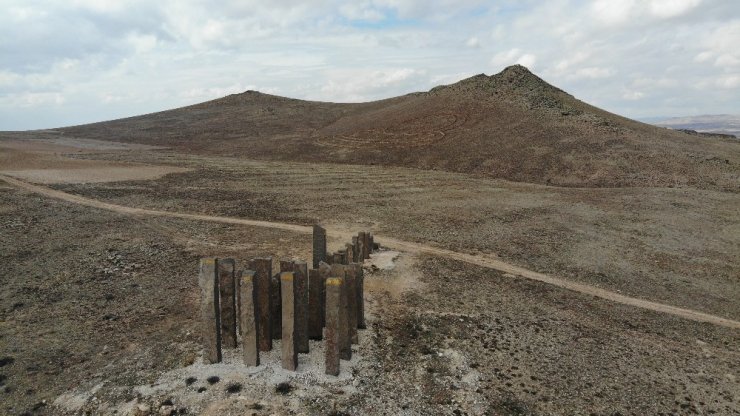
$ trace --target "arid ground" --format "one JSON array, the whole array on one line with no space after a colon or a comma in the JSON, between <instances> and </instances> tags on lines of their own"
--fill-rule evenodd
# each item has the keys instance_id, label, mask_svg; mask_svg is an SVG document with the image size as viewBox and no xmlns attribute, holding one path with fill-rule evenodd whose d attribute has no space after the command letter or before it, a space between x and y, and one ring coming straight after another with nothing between
<instances>
[{"instance_id":1,"label":"arid ground","mask_svg":"<svg viewBox=\"0 0 740 416\"><path fill-rule=\"evenodd\" d=\"M310 258L310 235L286 230L113 211L62 200L6 182L2 189L2 303L3 413L14 414L114 413L149 408L156 412L168 400L190 412L316 413L387 414L733 414L739 411L740 332L737 328L622 304L447 257L402 249L388 270L368 271L368 305L371 315L351 376L341 381L311 382L281 372L251 384L231 368L181 370L200 360L196 274L198 257L213 255L243 259L259 256ZM13 167L12 176L49 184L42 187L121 206L308 225L320 221L334 233L330 248L339 246L353 230L373 229L381 242L386 237L502 262L619 294L705 313L737 323L739 316L737 194L681 188L575 189L522 184L453 173L362 166L272 162L188 155L164 149L103 149L94 146L56 155L60 160L43 166L57 173L47 182ZM151 172L176 172L144 179L126 176L81 183L79 171L134 164L146 164ZM13 140L12 147L37 154L48 142ZM178 369L183 374L161 389L141 389ZM285 380L294 388L284 395L273 386ZM228 383L244 385L238 393L227 393ZM188 370L202 377L187 387ZM223 379L212 386L204 381L213 374Z\"/></svg>"},{"instance_id":2,"label":"arid ground","mask_svg":"<svg viewBox=\"0 0 740 416\"><path fill-rule=\"evenodd\" d=\"M483 171L507 157L494 152L474 168L449 168L461 154L445 163L441 155L426 166L405 163L406 156L385 160L334 160L343 145L338 137L316 133L306 136L330 150L326 161L309 150L305 159L286 151L266 158L263 144L251 149L248 140L235 139L221 151L212 151L197 134L180 144L116 134L116 127L91 126L56 131L0 133L0 354L1 414L300 414L639 415L740 414L740 144L720 141L702 148L700 139L661 131L663 143L679 136L677 144L650 161L629 165L648 128L633 137L623 131L624 145L604 145L599 157L614 161L605 171L589 165L568 177L566 164L554 164L545 169ZM354 231L372 230L383 249L365 264L368 322L351 362L343 362L339 378L323 376L320 343L300 361L297 374L281 370L276 354L266 354L257 370L241 366L235 351L227 351L225 364L202 365L199 333L197 271L199 257L233 257L239 261L262 256L311 260L310 225L318 222L328 227L330 249L338 249ZM344 111L326 103L333 117ZM343 132L356 143L365 136ZM562 150L562 143L538 155ZM578 161L561 152L558 160ZM330 129L345 130L340 120Z\"/></svg>"}]
</instances>

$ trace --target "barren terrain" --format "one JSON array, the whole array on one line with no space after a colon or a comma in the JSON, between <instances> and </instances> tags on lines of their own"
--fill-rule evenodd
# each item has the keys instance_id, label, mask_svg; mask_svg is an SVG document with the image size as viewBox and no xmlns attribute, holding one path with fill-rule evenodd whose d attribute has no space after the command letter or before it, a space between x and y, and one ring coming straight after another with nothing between
<instances>
[{"instance_id":1,"label":"barren terrain","mask_svg":"<svg viewBox=\"0 0 740 416\"><path fill-rule=\"evenodd\" d=\"M570 97L555 88L532 83L529 95L499 86L515 72L380 102L348 105L300 102L250 93L160 115L53 131L0 133L0 358L1 414L304 414L637 415L740 414L740 195L737 182L740 145L720 140L711 142L603 114L619 131L591 130L598 147L582 147L585 131L553 120L566 117L559 108ZM248 369L228 350L224 364L203 365L199 341L197 263L204 256L235 257L311 258L310 226L317 221L328 227L330 249L339 248L354 231L371 229L384 249L365 264L368 327L339 378L323 376L320 343L300 359L298 373L282 371L274 354L263 354L263 366ZM481 84L531 107L537 124L528 126L514 114L475 118L482 107L441 118L435 106L440 94L480 93ZM559 135L555 141L538 142L542 153L515 150L538 131ZM551 164L526 165L527 152ZM465 144L453 152L444 144L447 139ZM264 116L288 110L293 120ZM577 143L577 152L564 151L563 142ZM650 168L638 161L654 151ZM435 115L409 121L423 110ZM467 148L477 138L492 141ZM479 163L460 149L486 159ZM501 140L487 128L501 128ZM188 118L195 109L201 121ZM508 136L512 149L500 144ZM249 117L232 119L239 111Z\"/></svg>"}]
</instances>

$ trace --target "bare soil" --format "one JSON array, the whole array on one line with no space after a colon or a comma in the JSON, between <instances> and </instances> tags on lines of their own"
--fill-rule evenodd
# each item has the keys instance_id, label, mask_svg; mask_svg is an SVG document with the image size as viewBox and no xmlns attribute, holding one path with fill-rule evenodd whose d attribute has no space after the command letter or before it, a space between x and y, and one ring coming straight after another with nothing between
<instances>
[{"instance_id":1,"label":"bare soil","mask_svg":"<svg viewBox=\"0 0 740 416\"><path fill-rule=\"evenodd\" d=\"M11 136L0 140L0 174L11 176L39 183L80 183L154 179L169 173L182 172L188 170L171 166L155 166L132 163L94 160L75 159L64 155L81 154L94 154L98 152L111 151L154 150L153 146L107 142L87 139L59 138L50 139L44 134L34 134L19 138Z\"/></svg>"}]
</instances>

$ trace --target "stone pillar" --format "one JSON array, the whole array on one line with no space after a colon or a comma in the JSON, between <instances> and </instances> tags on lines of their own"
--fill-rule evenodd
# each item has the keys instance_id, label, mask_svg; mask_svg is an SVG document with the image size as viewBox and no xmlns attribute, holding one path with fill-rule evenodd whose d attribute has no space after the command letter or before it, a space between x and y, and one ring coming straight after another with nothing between
<instances>
[{"instance_id":1,"label":"stone pillar","mask_svg":"<svg viewBox=\"0 0 740 416\"><path fill-rule=\"evenodd\" d=\"M347 306L346 310L348 323L349 335L351 344L359 344L357 312L357 306L356 271L353 265L346 266L344 291L346 292Z\"/></svg>"},{"instance_id":2,"label":"stone pillar","mask_svg":"<svg viewBox=\"0 0 740 416\"><path fill-rule=\"evenodd\" d=\"M282 324L282 309L281 304L282 300L281 291L280 272L273 274L270 281L271 287L271 339L280 339L282 334L281 326Z\"/></svg>"},{"instance_id":3,"label":"stone pillar","mask_svg":"<svg viewBox=\"0 0 740 416\"><path fill-rule=\"evenodd\" d=\"M294 270L294 280L296 301L295 302L295 322L296 348L298 353L309 353L308 324L308 270L306 262L296 262Z\"/></svg>"},{"instance_id":4,"label":"stone pillar","mask_svg":"<svg viewBox=\"0 0 740 416\"><path fill-rule=\"evenodd\" d=\"M248 270L241 273L240 286L240 324L244 364L248 366L259 366L259 357L258 326L255 301L257 292L255 289L256 286L255 271Z\"/></svg>"},{"instance_id":5,"label":"stone pillar","mask_svg":"<svg viewBox=\"0 0 740 416\"><path fill-rule=\"evenodd\" d=\"M366 239L365 232L359 232L358 235L358 262L361 263L363 262L365 258L366 248L365 243L366 245Z\"/></svg>"},{"instance_id":6,"label":"stone pillar","mask_svg":"<svg viewBox=\"0 0 740 416\"><path fill-rule=\"evenodd\" d=\"M272 336L273 339L280 339L282 335L282 331L281 327L282 323L282 311L283 309L281 305L282 299L281 291L282 287L280 278L280 274L284 272L293 272L294 268L294 262L291 260L279 260L279 273L274 274L272 282L273 282L273 312L272 323L273 321Z\"/></svg>"},{"instance_id":7,"label":"stone pillar","mask_svg":"<svg viewBox=\"0 0 740 416\"><path fill-rule=\"evenodd\" d=\"M282 367L288 370L295 371L298 363L295 332L295 308L296 304L294 274L293 272L280 272L282 304L282 326L281 357Z\"/></svg>"},{"instance_id":8,"label":"stone pillar","mask_svg":"<svg viewBox=\"0 0 740 416\"><path fill-rule=\"evenodd\" d=\"M364 271L361 264L355 262L352 266L355 271L355 285L357 293L356 295L357 303L357 327L360 329L366 329L366 324L364 312Z\"/></svg>"},{"instance_id":9,"label":"stone pillar","mask_svg":"<svg viewBox=\"0 0 740 416\"><path fill-rule=\"evenodd\" d=\"M325 314L326 318L325 343L326 352L325 355L325 373L329 375L338 376L340 372L340 327L342 279L333 277L326 279L326 310Z\"/></svg>"},{"instance_id":10,"label":"stone pillar","mask_svg":"<svg viewBox=\"0 0 740 416\"><path fill-rule=\"evenodd\" d=\"M308 324L307 331L309 339L317 340L321 340L323 336L322 332L323 328L322 315L323 304L322 293L324 290L324 280L319 269L310 269L308 272Z\"/></svg>"},{"instance_id":11,"label":"stone pillar","mask_svg":"<svg viewBox=\"0 0 740 416\"><path fill-rule=\"evenodd\" d=\"M332 266L328 263L322 262L319 267L319 272L323 283L324 282L331 277ZM322 289L321 297L320 299L322 312L321 313L321 328L325 327L325 312L326 298L325 285Z\"/></svg>"},{"instance_id":12,"label":"stone pillar","mask_svg":"<svg viewBox=\"0 0 740 416\"><path fill-rule=\"evenodd\" d=\"M340 265L344 264L343 253L341 252L335 252L333 255L333 263L331 264L338 264Z\"/></svg>"},{"instance_id":13,"label":"stone pillar","mask_svg":"<svg viewBox=\"0 0 740 416\"><path fill-rule=\"evenodd\" d=\"M345 255L344 253L345 264L351 264L353 261L353 248L352 244L347 243L346 245L345 243Z\"/></svg>"},{"instance_id":14,"label":"stone pillar","mask_svg":"<svg viewBox=\"0 0 740 416\"><path fill-rule=\"evenodd\" d=\"M198 280L201 292L201 306L202 342L204 350L204 360L209 363L219 363L222 359L219 311L218 282L216 268L217 259L213 258L205 258L200 260L199 275Z\"/></svg>"},{"instance_id":15,"label":"stone pillar","mask_svg":"<svg viewBox=\"0 0 740 416\"><path fill-rule=\"evenodd\" d=\"M257 336L260 351L270 351L272 348L272 324L271 320L272 312L272 293L273 289L272 282L272 258L254 258L250 263L250 269L255 271L254 281L256 288L256 306Z\"/></svg>"},{"instance_id":16,"label":"stone pillar","mask_svg":"<svg viewBox=\"0 0 740 416\"><path fill-rule=\"evenodd\" d=\"M221 332L222 340L222 347L229 348L237 348L236 325L236 297L235 261L232 259L217 259L217 270L219 283Z\"/></svg>"},{"instance_id":17,"label":"stone pillar","mask_svg":"<svg viewBox=\"0 0 740 416\"><path fill-rule=\"evenodd\" d=\"M374 237L372 233L369 233L369 242L368 246L369 248L369 252L372 253L375 249Z\"/></svg>"},{"instance_id":18,"label":"stone pillar","mask_svg":"<svg viewBox=\"0 0 740 416\"><path fill-rule=\"evenodd\" d=\"M364 259L369 259L372 248L370 245L370 233L365 231L364 236Z\"/></svg>"},{"instance_id":19,"label":"stone pillar","mask_svg":"<svg viewBox=\"0 0 740 416\"><path fill-rule=\"evenodd\" d=\"M326 261L327 253L326 230L322 227L317 224L313 226L313 268L318 269L320 261Z\"/></svg>"},{"instance_id":20,"label":"stone pillar","mask_svg":"<svg viewBox=\"0 0 740 416\"><path fill-rule=\"evenodd\" d=\"M352 355L350 330L349 325L348 303L346 285L346 266L334 264L332 266L331 273L332 277L342 278L342 288L340 296L339 336L339 344L340 358L346 360L350 360Z\"/></svg>"},{"instance_id":21,"label":"stone pillar","mask_svg":"<svg viewBox=\"0 0 740 416\"><path fill-rule=\"evenodd\" d=\"M353 235L352 240L353 254L352 258L352 262L357 262L359 261L358 256L359 248L358 237Z\"/></svg>"}]
</instances>

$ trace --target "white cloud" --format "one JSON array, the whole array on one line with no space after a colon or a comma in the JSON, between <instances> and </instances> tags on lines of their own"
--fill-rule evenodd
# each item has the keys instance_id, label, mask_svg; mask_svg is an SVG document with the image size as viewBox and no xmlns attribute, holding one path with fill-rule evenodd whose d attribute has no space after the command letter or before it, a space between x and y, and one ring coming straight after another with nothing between
<instances>
[{"instance_id":1,"label":"white cloud","mask_svg":"<svg viewBox=\"0 0 740 416\"><path fill-rule=\"evenodd\" d=\"M617 25L625 22L629 19L635 5L635 0L598 0L594 2L593 1L591 9L594 16L602 22L611 25Z\"/></svg>"},{"instance_id":2,"label":"white cloud","mask_svg":"<svg viewBox=\"0 0 740 416\"><path fill-rule=\"evenodd\" d=\"M646 94L640 91L627 91L622 94L622 98L626 100L634 101L635 100L640 100L644 98Z\"/></svg>"},{"instance_id":3,"label":"white cloud","mask_svg":"<svg viewBox=\"0 0 740 416\"><path fill-rule=\"evenodd\" d=\"M479 48L481 45L481 43L478 37L470 37L466 42L466 46L473 48Z\"/></svg>"},{"instance_id":4,"label":"white cloud","mask_svg":"<svg viewBox=\"0 0 740 416\"><path fill-rule=\"evenodd\" d=\"M491 60L491 64L495 67L501 67L511 65L517 59L521 56L521 52L518 48L514 48L507 51L497 53Z\"/></svg>"},{"instance_id":5,"label":"white cloud","mask_svg":"<svg viewBox=\"0 0 740 416\"><path fill-rule=\"evenodd\" d=\"M221 0L179 0L110 2L94 0L5 0L0 20L0 130L81 123L176 107L251 88L298 98L334 101L367 101L430 88L441 83L451 83L480 72L494 73L513 63L524 64L546 80L578 97L631 117L668 115L683 108L701 108L704 113L737 112L740 102L737 91L740 66L740 4L735 0L560 0L532 2L467 0L360 0L352 3L335 0Z\"/></svg>"},{"instance_id":6,"label":"white cloud","mask_svg":"<svg viewBox=\"0 0 740 416\"><path fill-rule=\"evenodd\" d=\"M740 74L732 74L719 77L716 82L716 86L720 88L731 89L735 89L740 87Z\"/></svg>"},{"instance_id":7,"label":"white cloud","mask_svg":"<svg viewBox=\"0 0 740 416\"><path fill-rule=\"evenodd\" d=\"M536 62L537 58L534 54L526 53L518 58L515 63L518 64L522 65L531 69L533 68Z\"/></svg>"},{"instance_id":8,"label":"white cloud","mask_svg":"<svg viewBox=\"0 0 740 416\"><path fill-rule=\"evenodd\" d=\"M396 68L398 69L375 70L329 70L328 81L319 88L323 99L331 99L346 102L367 100L365 97L384 98L378 94L390 87L406 89L414 85L418 85L420 80L426 80L426 71L409 68Z\"/></svg>"},{"instance_id":9,"label":"white cloud","mask_svg":"<svg viewBox=\"0 0 740 416\"><path fill-rule=\"evenodd\" d=\"M580 68L575 71L576 78L587 78L594 79L607 78L613 75L614 71L610 68L596 67L583 67L585 68Z\"/></svg>"},{"instance_id":10,"label":"white cloud","mask_svg":"<svg viewBox=\"0 0 740 416\"><path fill-rule=\"evenodd\" d=\"M649 9L652 14L660 18L671 18L683 15L698 6L701 2L701 0L651 0L649 3Z\"/></svg>"}]
</instances>

